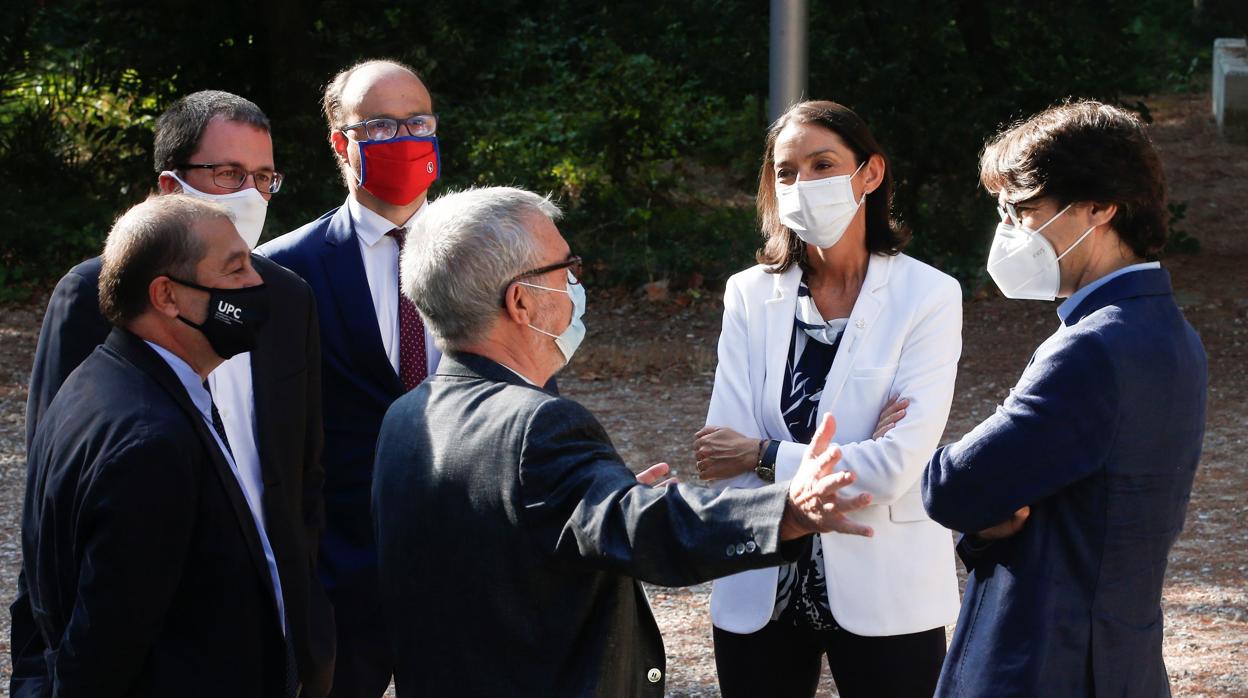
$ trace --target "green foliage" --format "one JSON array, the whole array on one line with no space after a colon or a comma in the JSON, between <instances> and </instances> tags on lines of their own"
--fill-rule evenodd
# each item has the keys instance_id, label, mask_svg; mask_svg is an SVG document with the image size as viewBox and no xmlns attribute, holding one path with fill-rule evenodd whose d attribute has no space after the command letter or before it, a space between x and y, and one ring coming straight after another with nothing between
<instances>
[{"instance_id":1,"label":"green foliage","mask_svg":"<svg viewBox=\"0 0 1248 698\"><path fill-rule=\"evenodd\" d=\"M1164 251L1164 255L1183 254L1194 254L1200 252L1200 241L1178 225L1185 219L1188 206L1187 201L1167 203L1170 216L1168 223L1169 235Z\"/></svg>"},{"instance_id":2,"label":"green foliage","mask_svg":"<svg viewBox=\"0 0 1248 698\"><path fill-rule=\"evenodd\" d=\"M0 34L0 210L0 298L18 297L97 249L113 217L153 187L150 153L152 120L178 95L209 88L233 91L257 102L272 118L278 164L288 181L270 209L267 238L289 230L341 203L344 193L318 109L320 89L334 72L364 57L394 57L416 66L434 92L445 175L432 194L471 185L514 184L556 195L568 214L561 228L589 263L595 284L634 283L657 278L720 278L749 264L760 242L752 212L765 129L768 64L768 4L754 0L688 0L682 3L570 0L402 0L371 8L339 0L273 0L259 4L228 0L191 12L177 4L23 0L5 16L11 28ZM1190 5L1169 0L1080 0L1000 3L987 0L891 0L879 3L811 3L809 95L849 104L867 120L891 157L897 184L894 214L916 232L911 252L965 278L977 276L995 220L990 200L977 190L977 156L982 145L1000 126L1069 96L1124 101L1125 96L1185 88L1207 66L1209 38L1223 25L1216 12L1194 17Z\"/></svg>"}]
</instances>

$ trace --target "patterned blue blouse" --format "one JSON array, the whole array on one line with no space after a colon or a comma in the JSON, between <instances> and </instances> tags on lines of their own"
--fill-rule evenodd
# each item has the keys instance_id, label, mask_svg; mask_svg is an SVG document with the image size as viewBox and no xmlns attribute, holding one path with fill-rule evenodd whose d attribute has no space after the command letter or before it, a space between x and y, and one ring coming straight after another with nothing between
<instances>
[{"instance_id":1,"label":"patterned blue blouse","mask_svg":"<svg viewBox=\"0 0 1248 698\"><path fill-rule=\"evenodd\" d=\"M792 437L798 442L808 443L812 440L817 426L819 401L848 319L825 321L819 313L803 277L798 287L796 315L785 370L780 406L784 419ZM809 556L780 568L775 609L771 619L817 630L830 630L838 627L828 605L821 540L815 535Z\"/></svg>"}]
</instances>

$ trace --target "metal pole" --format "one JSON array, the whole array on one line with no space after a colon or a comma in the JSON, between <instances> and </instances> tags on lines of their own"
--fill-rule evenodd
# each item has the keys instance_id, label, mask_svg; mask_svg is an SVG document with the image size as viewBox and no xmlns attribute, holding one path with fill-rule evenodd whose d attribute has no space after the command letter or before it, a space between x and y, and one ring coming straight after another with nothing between
<instances>
[{"instance_id":1,"label":"metal pole","mask_svg":"<svg viewBox=\"0 0 1248 698\"><path fill-rule=\"evenodd\" d=\"M791 105L805 98L808 73L808 0L770 0L770 90L768 110L770 122L776 120Z\"/></svg>"}]
</instances>

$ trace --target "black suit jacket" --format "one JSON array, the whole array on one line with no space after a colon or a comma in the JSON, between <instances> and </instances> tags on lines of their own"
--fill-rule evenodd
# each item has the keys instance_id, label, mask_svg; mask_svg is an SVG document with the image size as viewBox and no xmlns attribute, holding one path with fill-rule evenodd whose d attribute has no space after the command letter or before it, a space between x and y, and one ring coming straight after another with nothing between
<instances>
[{"instance_id":1,"label":"black suit jacket","mask_svg":"<svg viewBox=\"0 0 1248 698\"><path fill-rule=\"evenodd\" d=\"M261 331L256 351L251 352L257 444L263 472L266 528L278 565L292 641L298 659L305 696L318 698L327 694L332 680L335 637L332 610L315 572L317 541L324 526L319 328L314 299L308 286L292 272L261 256L251 258L270 291L273 313ZM60 280L50 299L37 346L27 408L27 445L32 443L38 424L67 377L109 334L111 327L99 312L98 283L101 264L98 257L77 265ZM32 624L24 579L19 579L19 596L11 608L13 668L11 687L14 696L38 695L43 680L42 643Z\"/></svg>"},{"instance_id":2,"label":"black suit jacket","mask_svg":"<svg viewBox=\"0 0 1248 698\"><path fill-rule=\"evenodd\" d=\"M396 685L400 696L663 696L666 668L662 640L638 580L671 586L687 585L752 568L773 566L800 553L809 539L780 546L779 525L788 492L784 484L752 490L641 486L619 457L600 424L581 405L533 387L499 364L470 354L447 354L434 377L396 401L387 414L380 434L372 498L384 605L397 658Z\"/></svg>"},{"instance_id":3,"label":"black suit jacket","mask_svg":"<svg viewBox=\"0 0 1248 698\"><path fill-rule=\"evenodd\" d=\"M284 692L286 651L271 580L256 526L239 484L202 417L170 366L138 337L118 328L67 380L47 410L31 446L22 533L23 562L35 624L47 644L45 656L53 696L105 698L113 696L280 696Z\"/></svg>"}]
</instances>

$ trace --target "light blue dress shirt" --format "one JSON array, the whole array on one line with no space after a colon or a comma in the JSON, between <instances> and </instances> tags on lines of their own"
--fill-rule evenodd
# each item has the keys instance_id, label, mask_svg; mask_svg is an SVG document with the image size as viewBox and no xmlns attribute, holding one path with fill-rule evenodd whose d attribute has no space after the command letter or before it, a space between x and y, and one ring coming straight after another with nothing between
<instances>
[{"instance_id":1,"label":"light blue dress shirt","mask_svg":"<svg viewBox=\"0 0 1248 698\"><path fill-rule=\"evenodd\" d=\"M264 522L262 503L259 493L248 487L230 451L222 441L214 426L211 414L212 398L198 375L184 360L157 344L147 341L148 345L168 364L183 385L196 408L208 427L239 485L253 517L269 570L282 628L285 634L286 623L283 594L274 554L268 538Z\"/></svg>"}]
</instances>

